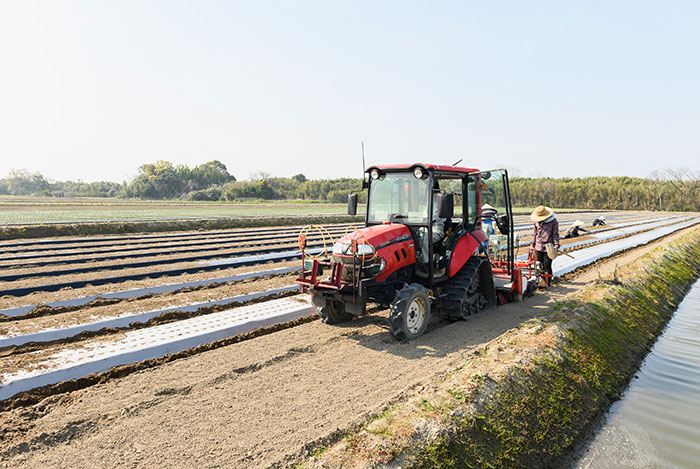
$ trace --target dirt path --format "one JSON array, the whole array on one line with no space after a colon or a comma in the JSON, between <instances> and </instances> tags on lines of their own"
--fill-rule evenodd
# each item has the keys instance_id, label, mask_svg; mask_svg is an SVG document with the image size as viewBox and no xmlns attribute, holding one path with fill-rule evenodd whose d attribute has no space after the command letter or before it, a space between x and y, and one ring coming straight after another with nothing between
<instances>
[{"instance_id":1,"label":"dirt path","mask_svg":"<svg viewBox=\"0 0 700 469\"><path fill-rule=\"evenodd\" d=\"M387 312L378 313L335 328L317 321L196 355L78 391L46 399L38 404L0 413L0 467L183 467L262 467L287 464L309 444L332 441L404 397L420 391L420 387L463 361L467 354L535 315L552 303L598 277L598 271L603 276L652 249L656 242L595 266L568 282L519 303L509 304L466 322L448 323L434 319L432 332L404 345L391 339L383 322ZM660 241L664 244L681 233Z\"/></svg>"}]
</instances>

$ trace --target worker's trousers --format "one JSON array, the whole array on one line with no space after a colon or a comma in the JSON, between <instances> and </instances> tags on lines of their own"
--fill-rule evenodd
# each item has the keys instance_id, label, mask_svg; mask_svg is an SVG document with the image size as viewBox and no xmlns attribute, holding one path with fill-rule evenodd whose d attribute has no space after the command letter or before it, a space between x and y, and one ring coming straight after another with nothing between
<instances>
[{"instance_id":1,"label":"worker's trousers","mask_svg":"<svg viewBox=\"0 0 700 469\"><path fill-rule=\"evenodd\" d=\"M552 259L547 255L546 251L537 251L537 260L541 265L544 271L551 276L553 276L552 263ZM546 283L548 286L551 285L551 277L546 278Z\"/></svg>"}]
</instances>

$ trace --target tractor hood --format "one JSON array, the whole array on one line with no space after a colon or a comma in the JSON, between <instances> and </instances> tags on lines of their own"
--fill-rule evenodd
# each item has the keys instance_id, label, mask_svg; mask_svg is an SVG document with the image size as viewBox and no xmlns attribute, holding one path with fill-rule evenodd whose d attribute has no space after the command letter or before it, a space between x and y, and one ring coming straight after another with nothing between
<instances>
[{"instance_id":1,"label":"tractor hood","mask_svg":"<svg viewBox=\"0 0 700 469\"><path fill-rule=\"evenodd\" d=\"M411 234L409 228L402 224L388 223L384 224L367 227L352 232L343 237L336 242L333 248L333 255L352 255L352 244L354 240L357 244L358 255L373 255L374 252L390 245L411 239Z\"/></svg>"}]
</instances>

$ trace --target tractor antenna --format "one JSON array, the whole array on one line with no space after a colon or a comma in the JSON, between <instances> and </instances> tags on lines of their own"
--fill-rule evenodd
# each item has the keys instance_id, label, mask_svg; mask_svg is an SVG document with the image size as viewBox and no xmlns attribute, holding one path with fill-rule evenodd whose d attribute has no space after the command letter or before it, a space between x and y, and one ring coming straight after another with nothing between
<instances>
[{"instance_id":1,"label":"tractor antenna","mask_svg":"<svg viewBox=\"0 0 700 469\"><path fill-rule=\"evenodd\" d=\"M363 166L362 171L362 189L364 189L368 187L368 182L365 178L365 169L366 167L365 162L364 147L364 143L365 142L361 141L361 146L362 162Z\"/></svg>"},{"instance_id":2,"label":"tractor antenna","mask_svg":"<svg viewBox=\"0 0 700 469\"><path fill-rule=\"evenodd\" d=\"M363 177L364 180L365 162L365 158L364 143L365 142L361 141L361 150L363 167L362 169Z\"/></svg>"},{"instance_id":3,"label":"tractor antenna","mask_svg":"<svg viewBox=\"0 0 700 469\"><path fill-rule=\"evenodd\" d=\"M455 166L460 163L463 159L462 157L461 159L460 159L451 165L454 166Z\"/></svg>"}]
</instances>

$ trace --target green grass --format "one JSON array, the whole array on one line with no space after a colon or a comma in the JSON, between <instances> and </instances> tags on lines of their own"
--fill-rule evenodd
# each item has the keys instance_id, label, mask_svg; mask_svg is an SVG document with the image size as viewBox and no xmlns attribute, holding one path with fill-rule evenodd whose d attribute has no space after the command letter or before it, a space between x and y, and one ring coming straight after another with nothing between
<instances>
[{"instance_id":1,"label":"green grass","mask_svg":"<svg viewBox=\"0 0 700 469\"><path fill-rule=\"evenodd\" d=\"M313 457L317 457L327 452L331 448L325 447L320 447L312 449L308 452L309 456Z\"/></svg>"}]
</instances>

